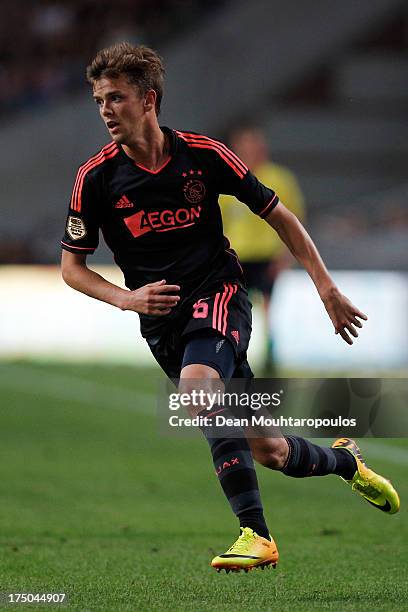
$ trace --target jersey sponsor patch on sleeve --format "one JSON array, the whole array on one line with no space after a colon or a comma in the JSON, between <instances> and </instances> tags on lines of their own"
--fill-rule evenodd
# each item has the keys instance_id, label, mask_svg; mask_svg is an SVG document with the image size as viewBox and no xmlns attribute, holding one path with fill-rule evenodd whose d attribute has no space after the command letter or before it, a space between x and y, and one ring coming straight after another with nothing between
<instances>
[{"instance_id":1,"label":"jersey sponsor patch on sleeve","mask_svg":"<svg viewBox=\"0 0 408 612\"><path fill-rule=\"evenodd\" d=\"M86 228L83 220L79 217L69 216L67 222L66 230L68 234L72 240L78 240L85 237L87 232L86 233Z\"/></svg>"}]
</instances>

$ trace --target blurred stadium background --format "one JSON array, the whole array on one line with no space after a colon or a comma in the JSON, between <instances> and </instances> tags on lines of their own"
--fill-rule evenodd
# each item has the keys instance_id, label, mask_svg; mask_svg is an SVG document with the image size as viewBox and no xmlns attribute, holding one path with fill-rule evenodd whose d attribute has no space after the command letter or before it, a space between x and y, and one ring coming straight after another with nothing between
<instances>
[{"instance_id":1,"label":"blurred stadium background","mask_svg":"<svg viewBox=\"0 0 408 612\"><path fill-rule=\"evenodd\" d=\"M296 270L280 277L270 323L275 327L277 363L286 367L352 367L404 368L408 360L407 282L408 192L408 93L407 80L408 12L405 3L397 0L362 0L357 3L332 0L323 8L316 1L281 3L269 0L242 1L164 0L155 3L139 0L97 1L87 0L4 1L0 40L0 122L3 144L1 158L0 290L4 315L0 324L2 357L47 356L122 359L152 363L141 342L121 333L130 317L85 300L63 287L54 266L59 264L59 243L76 168L109 139L90 97L83 70L97 49L123 39L156 47L166 60L167 78L162 124L204 132L221 138L242 118L254 117L267 134L272 160L289 167L298 178L307 202L307 225L331 271L348 271L341 276L342 287L371 319L358 344L350 351L334 338L312 288ZM256 365L261 358L263 330L255 326L251 357ZM94 265L110 265L110 252L102 246L91 260ZM77 313L74 342L66 323L73 302Z\"/></svg>"},{"instance_id":2,"label":"blurred stadium background","mask_svg":"<svg viewBox=\"0 0 408 612\"><path fill-rule=\"evenodd\" d=\"M275 331L277 364L282 374L311 375L344 372L356 375L406 376L408 363L408 6L401 0L318 1L236 0L3 0L0 27L0 127L3 145L0 154L1 210L0 233L0 433L3 456L0 469L3 487L2 589L68 587L80 590L72 605L81 609L126 609L155 610L164 595L172 609L198 609L197 592L205 609L244 609L238 579L232 578L230 591L221 591L219 582L202 577L210 552L231 529L229 510L208 474L209 460L202 440L182 442L157 438L153 421L157 377L161 376L139 335L137 317L89 299L65 287L59 276L60 241L76 168L109 140L85 84L84 68L98 49L120 39L151 45L163 55L168 70L161 124L222 137L243 118L254 117L267 135L272 159L295 172L308 203L306 224L340 286L371 319L351 350L335 336L310 282L298 268L284 273L278 281L269 320ZM269 474L260 476L268 509L276 520L278 541L284 540L284 569L272 595L280 610L311 609L314 597L326 609L380 609L406 609L404 514L390 521L369 513L358 500L348 499L336 480L300 484L280 478L278 487L268 491ZM372 441L368 451L403 489L408 459L406 441ZM170 539L188 535L186 580L180 580L170 558L157 556L163 534ZM271 594L264 575L247 587L256 601L244 610L269 609ZM108 250L102 245L90 261L111 279L121 282ZM257 368L262 362L263 330L256 318L250 358ZM380 532L383 536L361 570L359 542L369 550ZM134 601L130 584L136 561L139 593ZM333 557L333 539L342 537L342 560ZM336 505L330 516L318 522L329 497ZM174 483L163 476L163 456L167 468L178 473ZM200 443L194 474L188 459ZM354 577L364 571L366 580L357 584ZM390 607L381 607L385 593ZM204 509L211 498L211 515ZM346 507L348 530L343 530Z\"/></svg>"}]
</instances>

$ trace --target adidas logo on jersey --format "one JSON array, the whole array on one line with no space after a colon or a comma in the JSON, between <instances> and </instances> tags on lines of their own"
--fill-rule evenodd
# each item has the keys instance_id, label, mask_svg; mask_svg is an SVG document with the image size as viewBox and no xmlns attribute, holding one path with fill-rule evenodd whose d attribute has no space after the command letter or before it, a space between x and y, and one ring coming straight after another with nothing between
<instances>
[{"instance_id":1,"label":"adidas logo on jersey","mask_svg":"<svg viewBox=\"0 0 408 612\"><path fill-rule=\"evenodd\" d=\"M127 195L123 195L118 201L115 205L115 208L130 208L134 206L135 205L131 202L129 200L126 196Z\"/></svg>"}]
</instances>

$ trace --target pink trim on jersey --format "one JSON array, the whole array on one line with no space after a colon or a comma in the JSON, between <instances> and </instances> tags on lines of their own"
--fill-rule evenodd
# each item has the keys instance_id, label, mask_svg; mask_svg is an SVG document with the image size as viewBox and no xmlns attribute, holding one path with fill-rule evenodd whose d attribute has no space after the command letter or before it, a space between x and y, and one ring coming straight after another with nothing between
<instances>
[{"instance_id":1,"label":"pink trim on jersey","mask_svg":"<svg viewBox=\"0 0 408 612\"><path fill-rule=\"evenodd\" d=\"M221 158L226 162L241 179L246 175L248 169L238 157L224 145L210 139L210 138L202 136L196 136L194 137L186 136L181 132L176 132L187 144L190 148L196 148L207 149L216 151Z\"/></svg>"},{"instance_id":2,"label":"pink trim on jersey","mask_svg":"<svg viewBox=\"0 0 408 612\"><path fill-rule=\"evenodd\" d=\"M222 142L200 134L195 134L181 131L177 131L177 134L186 140L193 141L201 141L208 142L218 147L223 150L228 157L239 167L245 172L247 172L248 168L240 158L230 149Z\"/></svg>"},{"instance_id":3,"label":"pink trim on jersey","mask_svg":"<svg viewBox=\"0 0 408 612\"><path fill-rule=\"evenodd\" d=\"M89 250L94 251L96 247L80 247L68 244L62 241L61 240L61 244L70 248L72 248L82 250Z\"/></svg>"},{"instance_id":4,"label":"pink trim on jersey","mask_svg":"<svg viewBox=\"0 0 408 612\"><path fill-rule=\"evenodd\" d=\"M271 205L272 207L272 205L277 197L278 197L276 193L271 200L261 212L257 214L260 216L264 215L268 210Z\"/></svg>"},{"instance_id":5,"label":"pink trim on jersey","mask_svg":"<svg viewBox=\"0 0 408 612\"><path fill-rule=\"evenodd\" d=\"M71 208L76 211L79 209L77 209L78 191L79 187L83 173L89 169L90 169L94 162L101 160L103 160L105 154L116 148L112 146L116 143L111 143L105 146L98 154L94 156L79 168L76 179L72 196L71 203Z\"/></svg>"},{"instance_id":6,"label":"pink trim on jersey","mask_svg":"<svg viewBox=\"0 0 408 612\"><path fill-rule=\"evenodd\" d=\"M75 212L80 212L82 207L82 190L85 177L88 172L108 159L112 158L120 152L115 142L112 142L104 147L98 154L94 156L79 168L77 175L71 200L71 207Z\"/></svg>"},{"instance_id":7,"label":"pink trim on jersey","mask_svg":"<svg viewBox=\"0 0 408 612\"><path fill-rule=\"evenodd\" d=\"M169 156L167 160L156 170L151 170L147 168L141 164L134 162L134 164L138 167L151 174L157 175L171 160L173 156Z\"/></svg>"}]
</instances>

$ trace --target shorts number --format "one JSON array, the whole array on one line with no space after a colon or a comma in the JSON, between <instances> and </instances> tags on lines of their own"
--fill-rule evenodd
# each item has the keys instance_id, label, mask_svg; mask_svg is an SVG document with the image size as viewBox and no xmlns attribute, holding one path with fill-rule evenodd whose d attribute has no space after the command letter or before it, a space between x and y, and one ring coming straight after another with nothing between
<instances>
[{"instance_id":1,"label":"shorts number","mask_svg":"<svg viewBox=\"0 0 408 612\"><path fill-rule=\"evenodd\" d=\"M193 306L193 318L207 318L208 314L208 303L198 300Z\"/></svg>"}]
</instances>

